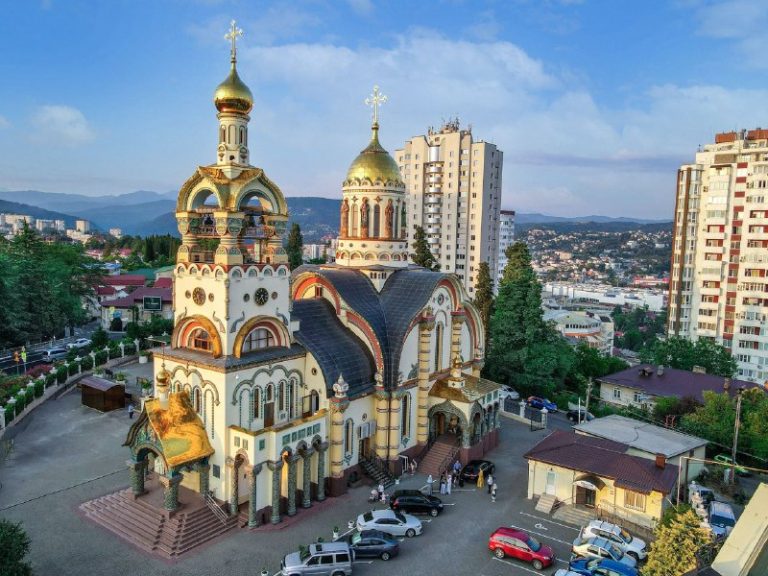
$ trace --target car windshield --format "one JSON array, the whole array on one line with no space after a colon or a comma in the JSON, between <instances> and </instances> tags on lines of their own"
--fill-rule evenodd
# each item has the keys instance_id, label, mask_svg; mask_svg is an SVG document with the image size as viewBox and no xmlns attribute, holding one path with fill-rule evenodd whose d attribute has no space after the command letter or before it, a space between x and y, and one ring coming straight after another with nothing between
<instances>
[{"instance_id":1,"label":"car windshield","mask_svg":"<svg viewBox=\"0 0 768 576\"><path fill-rule=\"evenodd\" d=\"M395 517L400 521L404 523L406 523L406 519L404 515L398 512L395 512Z\"/></svg>"},{"instance_id":2,"label":"car windshield","mask_svg":"<svg viewBox=\"0 0 768 576\"><path fill-rule=\"evenodd\" d=\"M633 538L630 533L628 533L624 528L620 529L620 535L623 540L627 543L631 543L633 539Z\"/></svg>"},{"instance_id":3,"label":"car windshield","mask_svg":"<svg viewBox=\"0 0 768 576\"><path fill-rule=\"evenodd\" d=\"M622 558L623 554L623 552L616 546L612 544L610 544L608 548L611 555L614 559L618 560Z\"/></svg>"},{"instance_id":4,"label":"car windshield","mask_svg":"<svg viewBox=\"0 0 768 576\"><path fill-rule=\"evenodd\" d=\"M532 537L529 537L526 543L527 545L532 551L537 552L541 549L541 545L537 540Z\"/></svg>"},{"instance_id":5,"label":"car windshield","mask_svg":"<svg viewBox=\"0 0 768 576\"><path fill-rule=\"evenodd\" d=\"M367 512L363 514L363 520L366 522L370 522L373 518L372 512Z\"/></svg>"},{"instance_id":6,"label":"car windshield","mask_svg":"<svg viewBox=\"0 0 768 576\"><path fill-rule=\"evenodd\" d=\"M713 514L710 519L710 523L717 526L728 527L734 527L734 519L730 518Z\"/></svg>"}]
</instances>

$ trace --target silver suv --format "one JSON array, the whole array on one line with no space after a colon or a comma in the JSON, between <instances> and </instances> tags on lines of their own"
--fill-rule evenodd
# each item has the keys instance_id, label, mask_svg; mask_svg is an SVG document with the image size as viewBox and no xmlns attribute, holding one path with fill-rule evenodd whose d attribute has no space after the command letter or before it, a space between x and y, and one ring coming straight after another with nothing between
<instances>
[{"instance_id":1,"label":"silver suv","mask_svg":"<svg viewBox=\"0 0 768 576\"><path fill-rule=\"evenodd\" d=\"M352 563L354 559L354 553L347 542L333 542L329 543L320 543L312 544L302 550L286 555L281 563L281 572L283 576L315 575L328 576L350 576L352 572Z\"/></svg>"}]
</instances>

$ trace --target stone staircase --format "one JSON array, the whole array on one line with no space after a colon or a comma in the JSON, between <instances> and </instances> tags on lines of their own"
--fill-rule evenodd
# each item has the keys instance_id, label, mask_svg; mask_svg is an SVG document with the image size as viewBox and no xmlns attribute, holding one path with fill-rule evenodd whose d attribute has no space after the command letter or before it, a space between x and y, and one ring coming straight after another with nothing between
<instances>
[{"instance_id":1,"label":"stone staircase","mask_svg":"<svg viewBox=\"0 0 768 576\"><path fill-rule=\"evenodd\" d=\"M444 435L437 438L433 445L418 465L418 471L423 474L428 475L432 475L434 479L439 478L440 474L451 468L453 462L449 461L454 459L458 449L457 440L454 435ZM440 466L444 466L443 470Z\"/></svg>"},{"instance_id":2,"label":"stone staircase","mask_svg":"<svg viewBox=\"0 0 768 576\"><path fill-rule=\"evenodd\" d=\"M535 507L537 511L547 514L551 513L557 503L557 499L554 495L542 494L539 499Z\"/></svg>"},{"instance_id":3,"label":"stone staircase","mask_svg":"<svg viewBox=\"0 0 768 576\"><path fill-rule=\"evenodd\" d=\"M365 475L369 477L376 485L382 484L386 488L387 488L395 483L395 479L383 463L370 459L360 459L360 465Z\"/></svg>"},{"instance_id":4,"label":"stone staircase","mask_svg":"<svg viewBox=\"0 0 768 576\"><path fill-rule=\"evenodd\" d=\"M201 501L199 506L186 510L182 508L168 519L164 511L140 498L134 500L130 488L83 503L80 508L86 517L147 552L156 554L168 558L174 558L236 527L237 517L223 519Z\"/></svg>"},{"instance_id":5,"label":"stone staircase","mask_svg":"<svg viewBox=\"0 0 768 576\"><path fill-rule=\"evenodd\" d=\"M553 518L559 521L576 526L584 526L597 517L594 509L579 508L569 505L562 505L557 508L552 515Z\"/></svg>"}]
</instances>

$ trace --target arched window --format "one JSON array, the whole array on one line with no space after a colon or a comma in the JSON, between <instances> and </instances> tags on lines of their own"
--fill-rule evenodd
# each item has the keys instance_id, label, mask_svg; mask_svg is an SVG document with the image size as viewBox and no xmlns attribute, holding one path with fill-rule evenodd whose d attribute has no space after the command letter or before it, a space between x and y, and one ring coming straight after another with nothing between
<instances>
[{"instance_id":1,"label":"arched window","mask_svg":"<svg viewBox=\"0 0 768 576\"><path fill-rule=\"evenodd\" d=\"M293 418L295 415L295 408L296 403L295 399L296 395L296 381L292 379L287 386L288 413L289 418Z\"/></svg>"},{"instance_id":2,"label":"arched window","mask_svg":"<svg viewBox=\"0 0 768 576\"><path fill-rule=\"evenodd\" d=\"M212 344L208 332L201 328L198 328L193 331L190 336L188 346L193 349L210 352L212 348Z\"/></svg>"},{"instance_id":3,"label":"arched window","mask_svg":"<svg viewBox=\"0 0 768 576\"><path fill-rule=\"evenodd\" d=\"M274 400L274 391L273 386L271 383L267 386L266 393L266 402L273 402Z\"/></svg>"},{"instance_id":4,"label":"arched window","mask_svg":"<svg viewBox=\"0 0 768 576\"><path fill-rule=\"evenodd\" d=\"M228 143L230 144L234 144L235 142L235 129L234 125L230 125L229 127L228 134Z\"/></svg>"},{"instance_id":5,"label":"arched window","mask_svg":"<svg viewBox=\"0 0 768 576\"><path fill-rule=\"evenodd\" d=\"M410 437L410 398L409 394L405 394L402 399L401 408L401 423L400 427L401 433L401 439Z\"/></svg>"},{"instance_id":6,"label":"arched window","mask_svg":"<svg viewBox=\"0 0 768 576\"><path fill-rule=\"evenodd\" d=\"M285 410L285 382L281 381L279 384L278 393L278 410L282 412Z\"/></svg>"},{"instance_id":7,"label":"arched window","mask_svg":"<svg viewBox=\"0 0 768 576\"><path fill-rule=\"evenodd\" d=\"M358 236L359 232L358 233L359 215L359 208L357 204L353 204L352 211L352 223L350 236L354 238Z\"/></svg>"},{"instance_id":8,"label":"arched window","mask_svg":"<svg viewBox=\"0 0 768 576\"><path fill-rule=\"evenodd\" d=\"M242 145L244 144L244 129L242 126L239 130L239 144Z\"/></svg>"},{"instance_id":9,"label":"arched window","mask_svg":"<svg viewBox=\"0 0 768 576\"><path fill-rule=\"evenodd\" d=\"M352 419L347 419L345 423L344 432L344 453L347 455L352 455L353 451L353 441L354 437L353 433L354 425Z\"/></svg>"},{"instance_id":10,"label":"arched window","mask_svg":"<svg viewBox=\"0 0 768 576\"><path fill-rule=\"evenodd\" d=\"M195 388L193 394L193 404L195 411L199 414L201 414L202 405L201 392L200 388Z\"/></svg>"},{"instance_id":11,"label":"arched window","mask_svg":"<svg viewBox=\"0 0 768 576\"><path fill-rule=\"evenodd\" d=\"M373 231L372 236L375 238L379 238L381 229L380 225L380 221L381 211L378 203L374 205L373 216Z\"/></svg>"},{"instance_id":12,"label":"arched window","mask_svg":"<svg viewBox=\"0 0 768 576\"><path fill-rule=\"evenodd\" d=\"M312 390L310 394L310 409L312 414L316 413L319 409L319 395L316 390Z\"/></svg>"},{"instance_id":13,"label":"arched window","mask_svg":"<svg viewBox=\"0 0 768 576\"><path fill-rule=\"evenodd\" d=\"M270 347L275 346L275 339L271 331L265 328L256 328L249 333L243 341L242 350L243 353Z\"/></svg>"},{"instance_id":14,"label":"arched window","mask_svg":"<svg viewBox=\"0 0 768 576\"><path fill-rule=\"evenodd\" d=\"M434 366L436 372L442 370L442 357L443 335L443 327L442 323L437 323L435 330L436 340L434 350Z\"/></svg>"},{"instance_id":15,"label":"arched window","mask_svg":"<svg viewBox=\"0 0 768 576\"><path fill-rule=\"evenodd\" d=\"M220 135L220 143L224 143L226 139L226 129L224 125L221 126Z\"/></svg>"}]
</instances>

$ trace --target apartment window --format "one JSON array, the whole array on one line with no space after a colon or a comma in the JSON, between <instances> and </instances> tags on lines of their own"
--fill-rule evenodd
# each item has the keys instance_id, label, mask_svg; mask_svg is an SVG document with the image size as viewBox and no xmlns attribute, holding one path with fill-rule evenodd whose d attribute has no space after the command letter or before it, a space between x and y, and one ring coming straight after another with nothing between
<instances>
[{"instance_id":1,"label":"apartment window","mask_svg":"<svg viewBox=\"0 0 768 576\"><path fill-rule=\"evenodd\" d=\"M621 399L621 390L618 388L614 388L613 391L613 398L619 400Z\"/></svg>"},{"instance_id":2,"label":"apartment window","mask_svg":"<svg viewBox=\"0 0 768 576\"><path fill-rule=\"evenodd\" d=\"M624 506L628 508L641 511L645 511L645 502L646 498L644 494L636 492L629 490L625 490L624 495Z\"/></svg>"}]
</instances>

